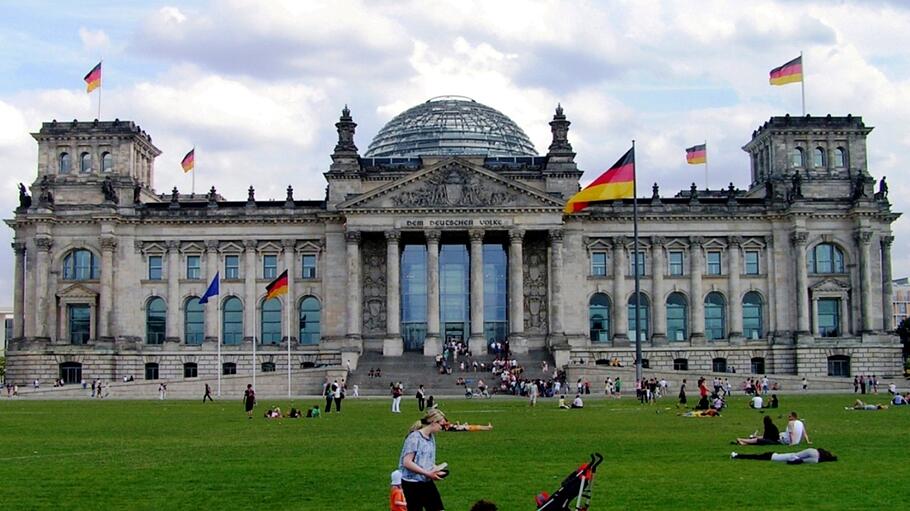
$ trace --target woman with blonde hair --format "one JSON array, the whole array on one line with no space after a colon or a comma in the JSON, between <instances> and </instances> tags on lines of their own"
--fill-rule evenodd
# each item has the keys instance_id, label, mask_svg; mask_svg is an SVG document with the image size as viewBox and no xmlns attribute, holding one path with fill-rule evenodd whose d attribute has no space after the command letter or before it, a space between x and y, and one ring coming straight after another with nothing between
<instances>
[{"instance_id":1,"label":"woman with blonde hair","mask_svg":"<svg viewBox=\"0 0 910 511\"><path fill-rule=\"evenodd\" d=\"M411 426L407 435L400 455L399 468L402 474L402 487L409 510L444 511L444 506L434 482L448 476L448 471L445 465L436 465L436 449L435 434L444 429L447 423L445 415L437 407L428 410L425 416Z\"/></svg>"}]
</instances>

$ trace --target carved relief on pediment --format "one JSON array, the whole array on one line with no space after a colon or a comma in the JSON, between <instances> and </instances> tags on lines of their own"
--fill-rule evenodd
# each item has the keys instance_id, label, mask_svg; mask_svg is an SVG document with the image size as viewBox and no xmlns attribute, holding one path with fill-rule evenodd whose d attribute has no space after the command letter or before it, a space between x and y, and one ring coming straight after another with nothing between
<instances>
[{"instance_id":1,"label":"carved relief on pediment","mask_svg":"<svg viewBox=\"0 0 910 511\"><path fill-rule=\"evenodd\" d=\"M447 207L506 206L515 205L519 197L504 185L493 181L457 164L441 168L389 198L392 204L401 207L431 207L438 206Z\"/></svg>"}]
</instances>

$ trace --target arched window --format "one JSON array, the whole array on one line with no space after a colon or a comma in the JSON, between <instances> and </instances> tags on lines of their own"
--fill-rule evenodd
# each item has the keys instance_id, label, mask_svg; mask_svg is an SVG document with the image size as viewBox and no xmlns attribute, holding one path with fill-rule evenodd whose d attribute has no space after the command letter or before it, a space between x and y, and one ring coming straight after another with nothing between
<instances>
[{"instance_id":1,"label":"arched window","mask_svg":"<svg viewBox=\"0 0 910 511\"><path fill-rule=\"evenodd\" d=\"M605 293L596 293L591 298L589 302L589 326L591 342L605 342L609 341L610 335L610 306L609 299Z\"/></svg>"},{"instance_id":2,"label":"arched window","mask_svg":"<svg viewBox=\"0 0 910 511\"><path fill-rule=\"evenodd\" d=\"M64 258L63 265L63 280L95 280L99 278L100 272L97 258L91 251L83 249L79 249L71 252Z\"/></svg>"},{"instance_id":3,"label":"arched window","mask_svg":"<svg viewBox=\"0 0 910 511\"><path fill-rule=\"evenodd\" d=\"M65 174L70 172L72 168L72 164L71 157L68 152L64 152L59 155L58 161L59 163L59 174Z\"/></svg>"},{"instance_id":4,"label":"arched window","mask_svg":"<svg viewBox=\"0 0 910 511\"><path fill-rule=\"evenodd\" d=\"M91 170L92 165L91 156L88 152L83 152L80 156L80 173L90 173L92 169Z\"/></svg>"},{"instance_id":5,"label":"arched window","mask_svg":"<svg viewBox=\"0 0 910 511\"><path fill-rule=\"evenodd\" d=\"M300 344L313 345L319 343L321 333L320 328L320 303L315 297L307 296L300 302L299 309L299 335L298 339Z\"/></svg>"},{"instance_id":6,"label":"arched window","mask_svg":"<svg viewBox=\"0 0 910 511\"><path fill-rule=\"evenodd\" d=\"M844 273L844 256L842 251L834 245L829 243L822 243L817 245L809 252L808 263L808 271L813 274Z\"/></svg>"},{"instance_id":7,"label":"arched window","mask_svg":"<svg viewBox=\"0 0 910 511\"><path fill-rule=\"evenodd\" d=\"M726 334L725 313L725 300L722 294L715 292L711 292L706 296L704 305L705 313L705 335L707 340L717 340L724 339Z\"/></svg>"},{"instance_id":8,"label":"arched window","mask_svg":"<svg viewBox=\"0 0 910 511\"><path fill-rule=\"evenodd\" d=\"M276 366L274 362L263 362L261 365L261 372L265 373L270 372L276 372Z\"/></svg>"},{"instance_id":9,"label":"arched window","mask_svg":"<svg viewBox=\"0 0 910 511\"><path fill-rule=\"evenodd\" d=\"M753 357L750 361L750 365L751 373L756 374L765 374L765 359L762 357Z\"/></svg>"},{"instance_id":10,"label":"arched window","mask_svg":"<svg viewBox=\"0 0 910 511\"><path fill-rule=\"evenodd\" d=\"M635 313L636 307L634 294L628 299L628 330L632 341L638 339L645 340L649 339L649 307L650 305L648 297L640 292L640 301L638 309L639 318L638 337L636 337L635 318Z\"/></svg>"},{"instance_id":11,"label":"arched window","mask_svg":"<svg viewBox=\"0 0 910 511\"><path fill-rule=\"evenodd\" d=\"M232 362L224 362L222 368L222 375L235 375L237 371L236 363Z\"/></svg>"},{"instance_id":12,"label":"arched window","mask_svg":"<svg viewBox=\"0 0 910 511\"><path fill-rule=\"evenodd\" d=\"M688 314L686 298L682 293L674 292L669 295L666 302L667 334L669 341L684 341L688 339L687 322Z\"/></svg>"},{"instance_id":13,"label":"arched window","mask_svg":"<svg viewBox=\"0 0 910 511\"><path fill-rule=\"evenodd\" d=\"M198 297L192 297L185 302L185 342L189 345L198 345L203 343L204 339L204 306L199 303Z\"/></svg>"},{"instance_id":14,"label":"arched window","mask_svg":"<svg viewBox=\"0 0 910 511\"><path fill-rule=\"evenodd\" d=\"M145 380L157 380L159 377L159 363L150 362L145 364L144 368L145 372Z\"/></svg>"},{"instance_id":15,"label":"arched window","mask_svg":"<svg viewBox=\"0 0 910 511\"><path fill-rule=\"evenodd\" d=\"M727 359L725 358L720 357L712 359L712 372L723 373L727 372Z\"/></svg>"},{"instance_id":16,"label":"arched window","mask_svg":"<svg viewBox=\"0 0 910 511\"><path fill-rule=\"evenodd\" d=\"M842 147L838 147L835 151L835 167L840 168L846 168L846 150Z\"/></svg>"},{"instance_id":17,"label":"arched window","mask_svg":"<svg viewBox=\"0 0 910 511\"><path fill-rule=\"evenodd\" d=\"M198 375L198 368L197 363L193 362L184 363L184 378L196 378Z\"/></svg>"},{"instance_id":18,"label":"arched window","mask_svg":"<svg viewBox=\"0 0 910 511\"><path fill-rule=\"evenodd\" d=\"M827 358L828 371L828 376L844 377L848 377L851 375L850 362L850 357L845 355L834 355Z\"/></svg>"},{"instance_id":19,"label":"arched window","mask_svg":"<svg viewBox=\"0 0 910 511\"><path fill-rule=\"evenodd\" d=\"M64 362L59 365L59 371L60 379L62 379L65 384L78 384L82 379L82 364L78 362Z\"/></svg>"},{"instance_id":20,"label":"arched window","mask_svg":"<svg viewBox=\"0 0 910 511\"><path fill-rule=\"evenodd\" d=\"M101 158L102 168L102 172L108 173L112 171L113 162L111 153L107 152L103 152Z\"/></svg>"},{"instance_id":21,"label":"arched window","mask_svg":"<svg viewBox=\"0 0 910 511\"><path fill-rule=\"evenodd\" d=\"M280 300L276 298L271 299L263 302L261 312L261 323L260 327L261 337L261 344L279 344L282 338L281 331L281 304Z\"/></svg>"},{"instance_id":22,"label":"arched window","mask_svg":"<svg viewBox=\"0 0 910 511\"><path fill-rule=\"evenodd\" d=\"M226 345L238 345L242 343L243 339L243 305L239 298L235 297L228 297L223 304L223 323L222 327L223 343Z\"/></svg>"},{"instance_id":23,"label":"arched window","mask_svg":"<svg viewBox=\"0 0 910 511\"><path fill-rule=\"evenodd\" d=\"M763 337L763 304L761 296L759 293L752 291L745 294L742 302L743 326L743 335L748 339L758 339Z\"/></svg>"},{"instance_id":24,"label":"arched window","mask_svg":"<svg viewBox=\"0 0 910 511\"><path fill-rule=\"evenodd\" d=\"M148 344L161 344L164 342L166 333L166 315L167 307L163 299L156 297L149 300L146 310L146 332L147 330L146 340Z\"/></svg>"},{"instance_id":25,"label":"arched window","mask_svg":"<svg viewBox=\"0 0 910 511\"><path fill-rule=\"evenodd\" d=\"M793 149L791 156L792 167L802 168L805 167L805 153L803 149L799 147Z\"/></svg>"},{"instance_id":26,"label":"arched window","mask_svg":"<svg viewBox=\"0 0 910 511\"><path fill-rule=\"evenodd\" d=\"M813 151L814 157L814 167L819 168L825 168L825 153L824 148L818 147Z\"/></svg>"}]
</instances>

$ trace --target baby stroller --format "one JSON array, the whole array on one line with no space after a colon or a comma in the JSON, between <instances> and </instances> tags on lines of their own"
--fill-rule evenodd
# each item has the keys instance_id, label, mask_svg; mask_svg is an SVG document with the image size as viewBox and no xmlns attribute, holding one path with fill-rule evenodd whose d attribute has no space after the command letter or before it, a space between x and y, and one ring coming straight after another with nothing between
<instances>
[{"instance_id":1,"label":"baby stroller","mask_svg":"<svg viewBox=\"0 0 910 511\"><path fill-rule=\"evenodd\" d=\"M537 511L588 511L591 498L591 487L597 466L603 461L603 456L598 453L593 453L589 462L582 465L567 476L561 484L560 488L550 496L544 492L537 496Z\"/></svg>"}]
</instances>

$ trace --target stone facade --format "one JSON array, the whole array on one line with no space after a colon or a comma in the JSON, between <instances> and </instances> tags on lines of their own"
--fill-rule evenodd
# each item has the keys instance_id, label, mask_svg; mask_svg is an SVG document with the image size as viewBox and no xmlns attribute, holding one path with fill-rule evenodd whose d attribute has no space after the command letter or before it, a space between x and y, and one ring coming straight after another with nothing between
<instances>
[{"instance_id":1,"label":"stone facade","mask_svg":"<svg viewBox=\"0 0 910 511\"><path fill-rule=\"evenodd\" d=\"M481 155L407 158L361 158L353 141L355 125L347 108L336 125L340 137L327 172L327 200L295 200L257 201L252 186L246 201L224 201L213 188L206 197L156 193L153 188L155 147L150 137L131 121L47 123L34 135L39 145L38 174L8 224L15 232L14 332L7 354L11 381L61 377L65 368L79 367L85 379L144 375L147 364L157 364L159 378L181 378L192 363L199 376L213 376L229 362L237 372L252 371L255 342L256 369L291 366L295 368L357 362L356 355L366 349L396 356L406 348L403 336L404 248L416 244L426 248L424 355L439 354L447 326L440 324L440 289L451 285L440 271L440 246L463 244L470 263L464 338L476 353L484 353L490 334L484 331L484 246L501 246L507 257L507 337L514 351L551 349L559 366L572 360L617 357L633 363L635 334L628 305L634 290L633 201L596 202L579 214L564 215L562 209L581 178L567 137L569 123L560 107L551 123L554 139L545 157L487 158ZM638 200L643 352L652 368L671 369L683 359L691 370L709 370L721 358L727 366L749 367L759 358L767 372L827 375L831 372L897 374L900 370L900 346L892 332L890 254L892 213L883 181L878 192L866 166L865 139L870 130L859 117L771 118L743 148L750 155L752 181L748 190L690 190L662 198L656 185L652 197ZM265 285L286 268L291 282L275 313L265 302ZM222 275L220 294L203 307L196 304L216 271ZM595 329L594 305L605 315Z\"/></svg>"}]
</instances>

